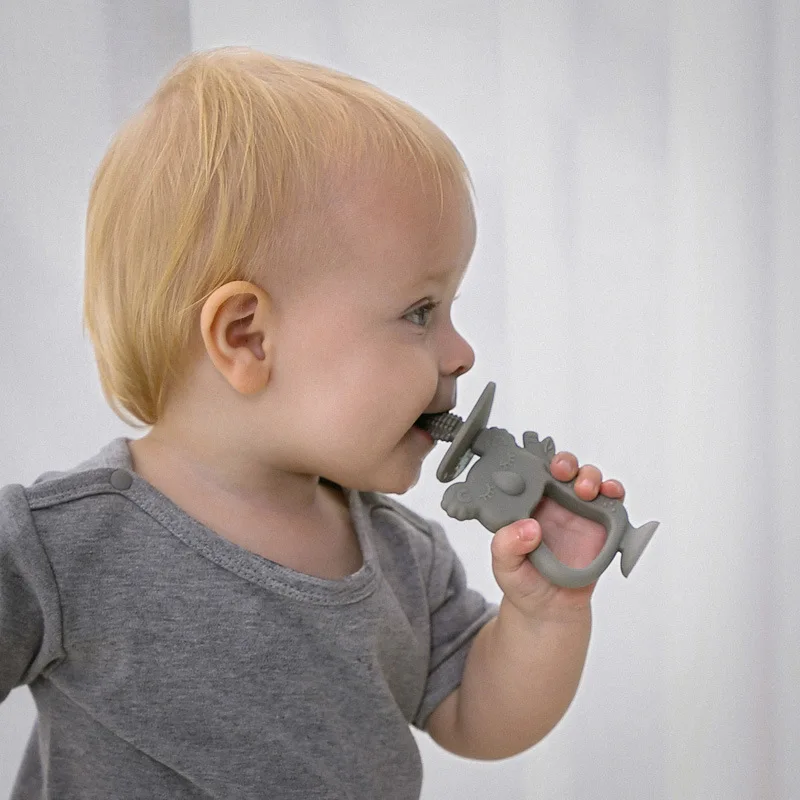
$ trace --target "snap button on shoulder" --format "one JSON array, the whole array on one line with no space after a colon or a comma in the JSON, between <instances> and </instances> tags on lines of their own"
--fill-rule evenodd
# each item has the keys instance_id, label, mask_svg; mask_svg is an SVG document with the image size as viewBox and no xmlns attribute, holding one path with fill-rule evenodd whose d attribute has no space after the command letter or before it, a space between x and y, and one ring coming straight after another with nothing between
<instances>
[{"instance_id":1,"label":"snap button on shoulder","mask_svg":"<svg viewBox=\"0 0 800 800\"><path fill-rule=\"evenodd\" d=\"M126 490L130 488L133 482L131 475L126 471L122 469L118 469L110 474L110 482L113 487L119 490Z\"/></svg>"}]
</instances>

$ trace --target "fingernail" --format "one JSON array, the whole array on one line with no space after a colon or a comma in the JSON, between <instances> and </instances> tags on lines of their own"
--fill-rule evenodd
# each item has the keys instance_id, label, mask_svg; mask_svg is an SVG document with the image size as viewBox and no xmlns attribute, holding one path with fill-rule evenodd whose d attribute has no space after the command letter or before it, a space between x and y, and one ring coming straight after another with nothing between
<instances>
[{"instance_id":1,"label":"fingernail","mask_svg":"<svg viewBox=\"0 0 800 800\"><path fill-rule=\"evenodd\" d=\"M522 540L526 541L530 541L534 538L536 534L534 526L529 523L525 523L527 524L522 525L517 536Z\"/></svg>"}]
</instances>

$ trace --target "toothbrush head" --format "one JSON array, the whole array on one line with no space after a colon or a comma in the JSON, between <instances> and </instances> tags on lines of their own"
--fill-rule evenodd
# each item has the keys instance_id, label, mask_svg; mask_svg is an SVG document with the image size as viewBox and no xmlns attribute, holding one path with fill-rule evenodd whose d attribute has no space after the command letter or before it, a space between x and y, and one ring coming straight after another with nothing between
<instances>
[{"instance_id":1,"label":"toothbrush head","mask_svg":"<svg viewBox=\"0 0 800 800\"><path fill-rule=\"evenodd\" d=\"M446 440L452 442L441 462L437 470L437 478L442 482L450 482L466 468L475 454L471 448L472 443L481 431L486 427L492 406L495 388L494 382L488 382L481 395L466 420L462 422L460 418L455 415L449 414L445 416L456 418L457 423L454 429L452 438ZM453 423L447 422L448 426Z\"/></svg>"},{"instance_id":2,"label":"toothbrush head","mask_svg":"<svg viewBox=\"0 0 800 800\"><path fill-rule=\"evenodd\" d=\"M418 420L416 425L430 434L435 440L439 441L452 442L459 427L463 424L463 420L458 416L452 413L444 412L435 414L423 414Z\"/></svg>"}]
</instances>

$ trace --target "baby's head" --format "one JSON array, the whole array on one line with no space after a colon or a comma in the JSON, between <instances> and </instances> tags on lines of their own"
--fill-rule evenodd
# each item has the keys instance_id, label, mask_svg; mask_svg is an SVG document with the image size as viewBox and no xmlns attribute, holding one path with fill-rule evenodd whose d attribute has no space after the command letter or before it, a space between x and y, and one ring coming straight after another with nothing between
<instances>
[{"instance_id":1,"label":"baby's head","mask_svg":"<svg viewBox=\"0 0 800 800\"><path fill-rule=\"evenodd\" d=\"M134 426L150 426L163 438L193 436L265 467L326 478L352 488L402 492L413 484L432 441L413 424L421 413L447 409L455 403L455 379L472 366L473 352L451 325L450 308L474 247L475 227L468 172L454 145L435 125L413 109L364 82L315 65L270 57L252 50L227 48L189 56L173 70L144 109L118 133L96 174L88 210L84 318L95 348L103 392L117 415Z\"/></svg>"}]
</instances>

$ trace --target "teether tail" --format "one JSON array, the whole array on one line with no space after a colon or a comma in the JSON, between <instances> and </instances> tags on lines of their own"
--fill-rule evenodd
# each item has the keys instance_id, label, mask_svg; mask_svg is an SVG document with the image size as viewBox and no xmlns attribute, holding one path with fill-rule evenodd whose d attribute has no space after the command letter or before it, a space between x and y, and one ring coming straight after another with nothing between
<instances>
[{"instance_id":1,"label":"teether tail","mask_svg":"<svg viewBox=\"0 0 800 800\"><path fill-rule=\"evenodd\" d=\"M636 529L631 525L622 502L601 495L591 501L582 500L574 491L574 481L562 482L552 476L549 466L556 449L551 437L541 440L536 432L528 431L523 434L523 447L519 447L510 433L502 428L486 428L496 384L489 382L466 421L453 414L424 415L418 423L436 439L452 442L436 473L441 482L450 482L464 470L476 454L480 457L470 470L465 481L448 486L443 496L442 507L449 516L460 520L477 519L492 533L517 520L530 517L543 496L547 496L566 509L603 525L607 532L606 543L590 565L580 568L565 566L543 542L529 557L541 574L554 584L569 588L583 587L597 580L620 550L621 572L627 577L660 523L652 521Z\"/></svg>"}]
</instances>

